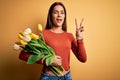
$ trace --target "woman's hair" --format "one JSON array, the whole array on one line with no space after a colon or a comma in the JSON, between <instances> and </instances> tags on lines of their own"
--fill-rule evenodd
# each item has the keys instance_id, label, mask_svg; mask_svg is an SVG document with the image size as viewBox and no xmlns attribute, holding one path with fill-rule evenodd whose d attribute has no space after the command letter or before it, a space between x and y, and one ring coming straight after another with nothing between
<instances>
[{"instance_id":1,"label":"woman's hair","mask_svg":"<svg viewBox=\"0 0 120 80\"><path fill-rule=\"evenodd\" d=\"M54 2L49 9L48 16L47 17L47 21L45 29L51 29L53 25L52 18L52 13L55 6L59 5L63 7L65 14L65 16L64 21L62 26L62 30L66 32L67 31L66 18L66 10L64 5L60 2Z\"/></svg>"}]
</instances>

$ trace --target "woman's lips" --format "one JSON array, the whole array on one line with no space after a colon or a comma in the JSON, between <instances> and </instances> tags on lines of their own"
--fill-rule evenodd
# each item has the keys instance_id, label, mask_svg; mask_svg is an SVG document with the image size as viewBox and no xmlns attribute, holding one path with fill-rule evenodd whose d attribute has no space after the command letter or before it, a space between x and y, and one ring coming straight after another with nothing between
<instances>
[{"instance_id":1,"label":"woman's lips","mask_svg":"<svg viewBox=\"0 0 120 80\"><path fill-rule=\"evenodd\" d=\"M62 22L62 19L57 19L56 18L57 22Z\"/></svg>"}]
</instances>

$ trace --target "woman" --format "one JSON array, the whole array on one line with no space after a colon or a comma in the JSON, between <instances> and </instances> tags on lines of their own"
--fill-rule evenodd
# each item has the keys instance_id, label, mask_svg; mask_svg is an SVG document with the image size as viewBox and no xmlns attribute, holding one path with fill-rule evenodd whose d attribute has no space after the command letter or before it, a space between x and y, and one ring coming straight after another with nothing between
<instances>
[{"instance_id":1,"label":"woman","mask_svg":"<svg viewBox=\"0 0 120 80\"><path fill-rule=\"evenodd\" d=\"M76 39L74 38L72 34L67 32L66 19L66 10L64 6L61 2L56 2L52 4L49 10L48 14L46 27L43 31L42 34L43 32L44 39L47 45L48 45L53 48L56 54L56 56L52 64L50 65L59 66L57 65L62 65L64 67L65 71L62 72L63 76L57 76L52 72L44 65L43 70L43 72L40 78L40 80L72 80L70 70L70 50L72 50L75 55L80 62L86 62L86 52L84 47L83 38L83 32L84 32L82 24L83 20L81 22L79 26L76 19L75 18L76 30ZM19 58L23 60L27 60L27 58L28 58L30 54L29 53L25 54L22 53L24 53L23 50L20 54ZM41 60L37 62L37 63L41 64Z\"/></svg>"}]
</instances>

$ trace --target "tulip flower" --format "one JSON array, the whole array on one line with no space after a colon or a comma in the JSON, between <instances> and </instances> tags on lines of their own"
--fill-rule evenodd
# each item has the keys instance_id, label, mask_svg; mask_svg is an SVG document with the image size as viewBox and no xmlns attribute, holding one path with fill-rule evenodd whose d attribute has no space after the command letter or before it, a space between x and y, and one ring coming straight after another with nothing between
<instances>
[{"instance_id":1,"label":"tulip flower","mask_svg":"<svg viewBox=\"0 0 120 80\"><path fill-rule=\"evenodd\" d=\"M20 46L18 44L14 44L13 49L15 50L19 50L20 48Z\"/></svg>"},{"instance_id":2,"label":"tulip flower","mask_svg":"<svg viewBox=\"0 0 120 80\"><path fill-rule=\"evenodd\" d=\"M30 34L30 35L32 39L36 40L39 39L39 36L33 33Z\"/></svg>"},{"instance_id":3,"label":"tulip flower","mask_svg":"<svg viewBox=\"0 0 120 80\"><path fill-rule=\"evenodd\" d=\"M28 28L24 31L24 35L32 33L31 29L29 28Z\"/></svg>"},{"instance_id":4,"label":"tulip flower","mask_svg":"<svg viewBox=\"0 0 120 80\"><path fill-rule=\"evenodd\" d=\"M24 37L22 33L18 33L20 34L18 35L19 39L23 39Z\"/></svg>"},{"instance_id":5,"label":"tulip flower","mask_svg":"<svg viewBox=\"0 0 120 80\"><path fill-rule=\"evenodd\" d=\"M25 40L20 40L21 45L27 45L27 42L23 41Z\"/></svg>"},{"instance_id":6,"label":"tulip flower","mask_svg":"<svg viewBox=\"0 0 120 80\"><path fill-rule=\"evenodd\" d=\"M27 42L29 42L31 39L30 35L25 35L23 40Z\"/></svg>"},{"instance_id":7,"label":"tulip flower","mask_svg":"<svg viewBox=\"0 0 120 80\"><path fill-rule=\"evenodd\" d=\"M42 25L40 24L38 24L38 30L41 31L42 31Z\"/></svg>"}]
</instances>

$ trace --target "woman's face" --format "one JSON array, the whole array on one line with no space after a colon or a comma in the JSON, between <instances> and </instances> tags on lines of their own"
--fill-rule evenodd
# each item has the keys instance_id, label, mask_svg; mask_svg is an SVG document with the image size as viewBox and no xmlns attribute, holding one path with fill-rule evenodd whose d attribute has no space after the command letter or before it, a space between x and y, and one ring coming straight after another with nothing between
<instances>
[{"instance_id":1,"label":"woman's face","mask_svg":"<svg viewBox=\"0 0 120 80\"><path fill-rule=\"evenodd\" d=\"M58 5L54 7L52 14L52 21L54 26L57 27L62 27L64 20L65 16L65 12L63 7L60 5Z\"/></svg>"}]
</instances>

